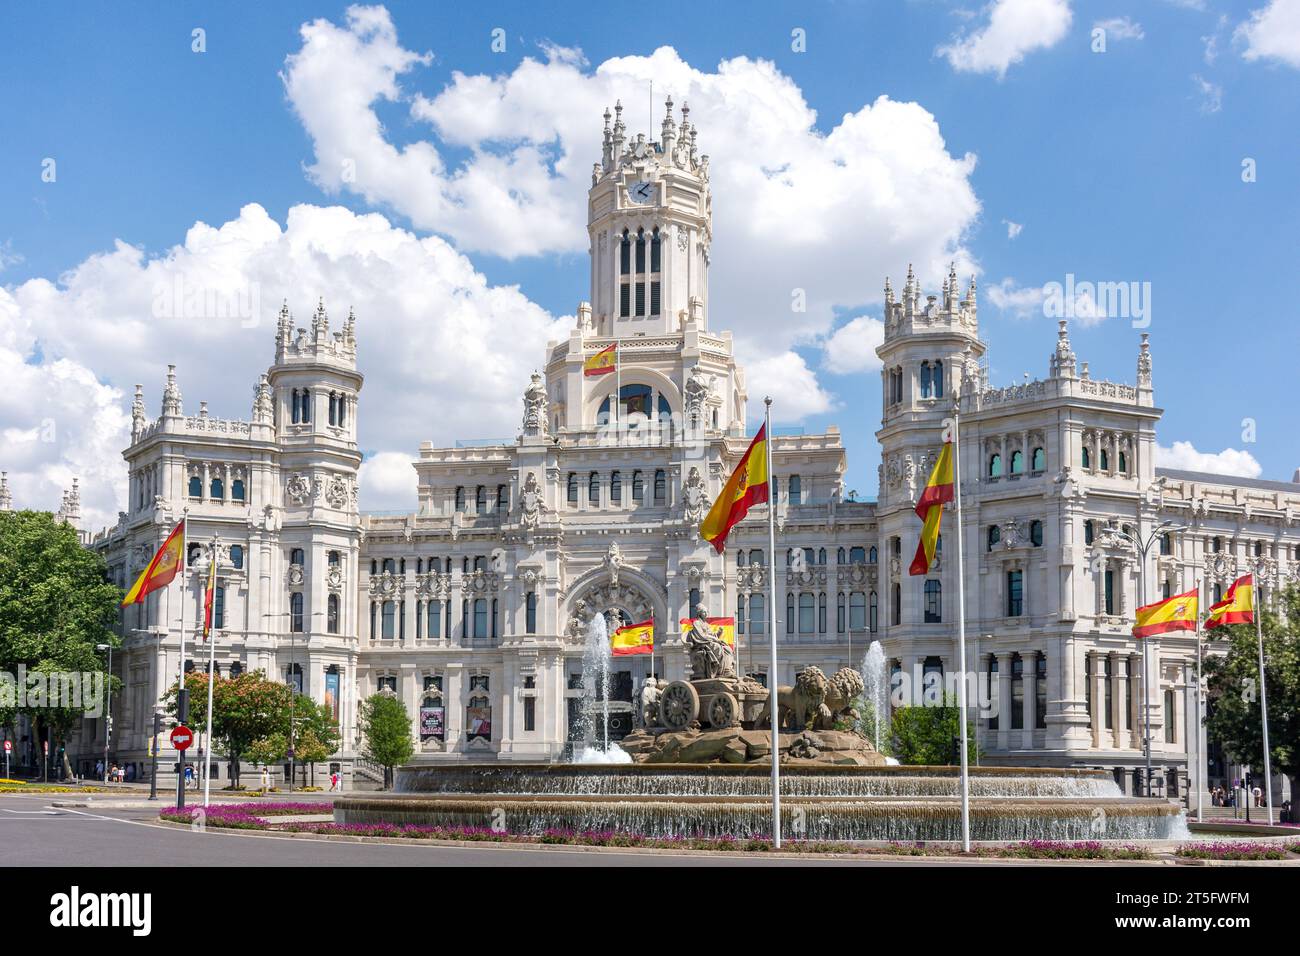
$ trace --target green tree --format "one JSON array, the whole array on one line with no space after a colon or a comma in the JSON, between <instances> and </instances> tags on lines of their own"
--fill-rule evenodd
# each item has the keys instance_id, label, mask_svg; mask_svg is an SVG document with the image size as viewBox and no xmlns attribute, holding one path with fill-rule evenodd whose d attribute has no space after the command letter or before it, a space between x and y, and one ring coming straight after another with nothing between
<instances>
[{"instance_id":1,"label":"green tree","mask_svg":"<svg viewBox=\"0 0 1300 956\"><path fill-rule=\"evenodd\" d=\"M948 765L955 761L958 750L955 743L960 733L959 712L954 695L945 694L941 703L936 706L914 705L895 708L889 727L888 750L902 765ZM967 721L968 762L974 763L977 755L974 725Z\"/></svg>"},{"instance_id":2,"label":"green tree","mask_svg":"<svg viewBox=\"0 0 1300 956\"><path fill-rule=\"evenodd\" d=\"M341 734L331 706L326 703L318 703L303 694L295 698L294 713L295 739L294 743L295 757L303 766L304 782L309 771L313 787L315 764L327 760L338 751L341 740Z\"/></svg>"},{"instance_id":3,"label":"green tree","mask_svg":"<svg viewBox=\"0 0 1300 956\"><path fill-rule=\"evenodd\" d=\"M16 675L20 665L29 673L88 672L105 671L106 657L95 649L97 644L121 645L113 629L117 622L122 590L107 580L105 563L99 555L82 547L74 528L44 511L0 512L0 671ZM66 743L85 712L99 713L104 699L95 700L49 702L33 705L29 701L24 713L33 723L38 749L42 741L50 743L52 753L62 753L64 775L73 773L66 755ZM13 726L17 702L7 684L0 686L0 726Z\"/></svg>"},{"instance_id":4,"label":"green tree","mask_svg":"<svg viewBox=\"0 0 1300 956\"><path fill-rule=\"evenodd\" d=\"M240 764L255 741L288 732L292 689L285 684L268 679L262 671L253 671L231 678L218 677L213 688L213 736L215 749L223 750L231 764L235 784L239 781ZM186 676L186 685L189 691L189 726L197 732L206 731L207 673L192 672ZM165 698L166 711L175 718L177 714L177 686L173 686Z\"/></svg>"},{"instance_id":5,"label":"green tree","mask_svg":"<svg viewBox=\"0 0 1300 956\"><path fill-rule=\"evenodd\" d=\"M1258 641L1254 625L1234 625L1208 632L1207 653L1204 665L1208 692L1213 702L1212 713L1207 722L1207 733L1221 742L1227 756L1263 775L1263 741L1259 687ZM1271 769L1290 778L1292 794L1296 794L1300 775L1300 586L1293 585L1278 596L1278 612L1264 611L1262 618Z\"/></svg>"},{"instance_id":6,"label":"green tree","mask_svg":"<svg viewBox=\"0 0 1300 956\"><path fill-rule=\"evenodd\" d=\"M248 761L258 766L270 766L284 761L287 756L287 735L280 733L276 733L257 739L251 743L244 755Z\"/></svg>"},{"instance_id":7,"label":"green tree","mask_svg":"<svg viewBox=\"0 0 1300 956\"><path fill-rule=\"evenodd\" d=\"M360 724L364 742L363 755L384 767L386 787L391 777L392 768L410 760L415 752L411 738L412 722L401 700L388 694L376 693L363 701L361 707Z\"/></svg>"}]
</instances>

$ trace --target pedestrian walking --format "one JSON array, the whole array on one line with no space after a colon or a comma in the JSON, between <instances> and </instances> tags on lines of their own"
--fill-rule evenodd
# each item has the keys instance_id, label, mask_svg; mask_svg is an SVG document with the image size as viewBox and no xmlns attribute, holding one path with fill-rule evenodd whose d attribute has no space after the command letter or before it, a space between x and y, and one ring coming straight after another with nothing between
<instances>
[{"instance_id":1,"label":"pedestrian walking","mask_svg":"<svg viewBox=\"0 0 1300 956\"><path fill-rule=\"evenodd\" d=\"M269 769L264 765L261 771L261 790L263 797L267 794L270 788L270 776Z\"/></svg>"}]
</instances>

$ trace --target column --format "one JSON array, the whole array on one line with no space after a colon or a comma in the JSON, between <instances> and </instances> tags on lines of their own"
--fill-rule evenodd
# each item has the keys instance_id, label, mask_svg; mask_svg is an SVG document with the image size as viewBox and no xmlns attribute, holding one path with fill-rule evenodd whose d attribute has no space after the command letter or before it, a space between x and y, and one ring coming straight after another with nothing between
<instances>
[{"instance_id":1,"label":"column","mask_svg":"<svg viewBox=\"0 0 1300 956\"><path fill-rule=\"evenodd\" d=\"M1141 670L1142 658L1140 654L1129 654L1128 659L1128 678L1131 701L1128 711L1128 715L1130 735L1130 748L1142 750L1142 740L1143 726L1140 718L1142 693Z\"/></svg>"},{"instance_id":2,"label":"column","mask_svg":"<svg viewBox=\"0 0 1300 956\"><path fill-rule=\"evenodd\" d=\"M1023 745L1025 749L1033 749L1034 745L1033 738L1036 721L1036 655L1032 651L1022 654L1023 718Z\"/></svg>"},{"instance_id":3,"label":"column","mask_svg":"<svg viewBox=\"0 0 1300 956\"><path fill-rule=\"evenodd\" d=\"M1102 670L1102 658L1098 652L1089 649L1087 653L1090 664L1091 697L1092 701L1091 716L1091 725L1092 747L1097 748L1101 746L1102 719L1102 713L1104 706L1104 674Z\"/></svg>"},{"instance_id":4,"label":"column","mask_svg":"<svg viewBox=\"0 0 1300 956\"><path fill-rule=\"evenodd\" d=\"M1120 656L1118 651L1111 651L1108 657L1111 666L1112 708L1111 714L1112 726L1112 744L1115 749L1124 749L1124 701L1125 677L1123 671L1124 660Z\"/></svg>"},{"instance_id":5,"label":"column","mask_svg":"<svg viewBox=\"0 0 1300 956\"><path fill-rule=\"evenodd\" d=\"M998 694L999 714L998 747L1001 751L1010 749L1012 714L1011 685L1012 653L1005 652L997 655L999 664L998 679L999 683Z\"/></svg>"}]
</instances>

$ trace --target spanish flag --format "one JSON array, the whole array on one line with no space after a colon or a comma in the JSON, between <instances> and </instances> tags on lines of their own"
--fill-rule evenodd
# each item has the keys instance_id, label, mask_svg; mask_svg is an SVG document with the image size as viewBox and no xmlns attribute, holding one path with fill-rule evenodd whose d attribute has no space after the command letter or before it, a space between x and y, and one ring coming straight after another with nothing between
<instances>
[{"instance_id":1,"label":"spanish flag","mask_svg":"<svg viewBox=\"0 0 1300 956\"><path fill-rule=\"evenodd\" d=\"M616 371L617 359L617 343L614 343L584 361L583 374L589 377L599 376Z\"/></svg>"},{"instance_id":2,"label":"spanish flag","mask_svg":"<svg viewBox=\"0 0 1300 956\"><path fill-rule=\"evenodd\" d=\"M653 654L654 644L653 619L641 623L622 626L613 633L611 640L611 655L616 656L623 656Z\"/></svg>"},{"instance_id":3,"label":"spanish flag","mask_svg":"<svg viewBox=\"0 0 1300 956\"><path fill-rule=\"evenodd\" d=\"M1207 630L1231 624L1246 623L1254 623L1253 574L1248 574L1234 581L1223 600L1211 606L1209 616L1205 625Z\"/></svg>"},{"instance_id":4,"label":"spanish flag","mask_svg":"<svg viewBox=\"0 0 1300 956\"><path fill-rule=\"evenodd\" d=\"M1139 607L1136 612L1136 622L1132 632L1133 636L1138 639L1171 631L1196 629L1199 610L1199 591L1195 589L1151 604Z\"/></svg>"},{"instance_id":5,"label":"spanish flag","mask_svg":"<svg viewBox=\"0 0 1300 956\"><path fill-rule=\"evenodd\" d=\"M909 568L909 575L923 575L928 573L933 563L938 541L943 504L954 499L954 477L951 442L945 442L941 452L915 508L916 513L924 522L915 556Z\"/></svg>"},{"instance_id":6,"label":"spanish flag","mask_svg":"<svg viewBox=\"0 0 1300 956\"><path fill-rule=\"evenodd\" d=\"M766 430L765 424L759 430L711 509L699 527L701 537L710 542L720 555L724 551L726 538L732 527L744 518L750 507L769 500L767 465Z\"/></svg>"},{"instance_id":7,"label":"spanish flag","mask_svg":"<svg viewBox=\"0 0 1300 956\"><path fill-rule=\"evenodd\" d=\"M204 640L208 639L212 628L214 613L214 603L216 572L215 555L210 563L208 576L204 594L204 622L202 635Z\"/></svg>"},{"instance_id":8,"label":"spanish flag","mask_svg":"<svg viewBox=\"0 0 1300 956\"><path fill-rule=\"evenodd\" d=\"M706 621L716 629L720 629L720 638L730 647L735 648L735 617L709 617ZM680 627L684 633L692 625L692 619L680 619Z\"/></svg>"},{"instance_id":9,"label":"spanish flag","mask_svg":"<svg viewBox=\"0 0 1300 956\"><path fill-rule=\"evenodd\" d=\"M149 564L132 586L121 603L123 607L143 601L149 593L167 586L174 578L182 565L183 559L182 548L184 537L185 519L182 519L170 533Z\"/></svg>"}]
</instances>

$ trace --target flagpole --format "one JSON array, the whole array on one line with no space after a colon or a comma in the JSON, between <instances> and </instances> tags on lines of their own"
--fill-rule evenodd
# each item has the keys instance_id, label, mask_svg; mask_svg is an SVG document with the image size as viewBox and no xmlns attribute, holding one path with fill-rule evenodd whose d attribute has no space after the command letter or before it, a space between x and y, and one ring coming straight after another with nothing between
<instances>
[{"instance_id":1,"label":"flagpole","mask_svg":"<svg viewBox=\"0 0 1300 956\"><path fill-rule=\"evenodd\" d=\"M1197 581L1196 643L1197 655L1196 741L1198 765L1197 776L1198 782L1197 805L1197 823L1203 823L1203 795L1208 786L1208 768L1204 750L1202 734L1203 724L1203 668L1202 635L1200 612L1200 604L1202 581Z\"/></svg>"},{"instance_id":2,"label":"flagpole","mask_svg":"<svg viewBox=\"0 0 1300 956\"><path fill-rule=\"evenodd\" d=\"M764 398L765 409L764 440L766 463L766 474L768 493L768 530L769 534L768 589L768 617L771 653L768 680L769 714L771 729L772 824L774 849L781 849L780 794L779 711L777 641L775 585L776 564L775 541L775 517L776 503L774 491L772 460L772 438L770 412L772 400L770 396Z\"/></svg>"},{"instance_id":3,"label":"flagpole","mask_svg":"<svg viewBox=\"0 0 1300 956\"><path fill-rule=\"evenodd\" d=\"M1266 688L1264 650L1262 635L1262 617L1261 582L1258 565L1253 571L1252 586L1252 602L1257 634L1258 660L1260 683L1260 692L1265 782L1264 787L1267 798L1268 825L1273 825L1273 808L1271 778L1271 768Z\"/></svg>"},{"instance_id":4,"label":"flagpole","mask_svg":"<svg viewBox=\"0 0 1300 956\"><path fill-rule=\"evenodd\" d=\"M180 644L178 668L177 722L182 726L188 718L188 693L185 683L186 601L186 592L188 569L187 539L188 535L188 506L183 511L180 556L180 569L177 576L180 580ZM184 782L184 751L177 751L177 812L182 811L185 805Z\"/></svg>"},{"instance_id":5,"label":"flagpole","mask_svg":"<svg viewBox=\"0 0 1300 956\"><path fill-rule=\"evenodd\" d=\"M958 609L959 679L960 769L961 821L963 852L971 852L970 826L968 746L967 735L967 670L965 632L964 567L961 490L959 427L960 395L958 395L953 412L953 454L956 543L957 547L956 575L958 582Z\"/></svg>"},{"instance_id":6,"label":"flagpole","mask_svg":"<svg viewBox=\"0 0 1300 956\"><path fill-rule=\"evenodd\" d=\"M208 673L206 729L207 745L203 769L204 789L204 807L208 807L210 800L210 765L212 761L213 734L212 725L215 676L215 636L212 631L215 620L215 593L216 587L215 568L217 557L218 536L214 534L210 559L210 578L213 588L212 600L213 604L211 612L213 619L210 623L205 615L205 637L209 644L210 655Z\"/></svg>"}]
</instances>

